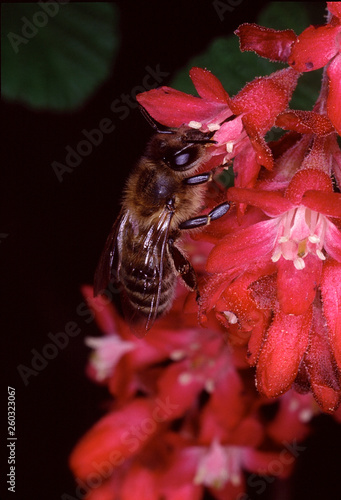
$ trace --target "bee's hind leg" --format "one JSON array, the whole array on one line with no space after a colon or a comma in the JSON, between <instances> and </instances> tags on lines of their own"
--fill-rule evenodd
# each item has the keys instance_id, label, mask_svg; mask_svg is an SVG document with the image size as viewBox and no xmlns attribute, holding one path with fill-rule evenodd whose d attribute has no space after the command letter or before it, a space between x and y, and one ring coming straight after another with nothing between
<instances>
[{"instance_id":1,"label":"bee's hind leg","mask_svg":"<svg viewBox=\"0 0 341 500\"><path fill-rule=\"evenodd\" d=\"M179 224L179 229L183 230L188 229L192 229L210 224L210 222L220 218L228 212L230 205L227 201L213 208L209 213L209 214L196 217L187 220Z\"/></svg>"}]
</instances>

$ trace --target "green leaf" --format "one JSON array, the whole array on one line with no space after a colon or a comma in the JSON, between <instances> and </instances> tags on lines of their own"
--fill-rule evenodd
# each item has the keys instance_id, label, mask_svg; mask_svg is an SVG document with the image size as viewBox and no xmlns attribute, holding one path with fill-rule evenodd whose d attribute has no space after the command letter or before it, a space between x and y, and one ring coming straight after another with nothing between
<instances>
[{"instance_id":1,"label":"green leaf","mask_svg":"<svg viewBox=\"0 0 341 500\"><path fill-rule=\"evenodd\" d=\"M190 94L195 92L189 76L189 70L194 66L206 68L219 78L227 92L232 96L239 92L247 82L251 81L257 76L266 76L279 69L286 67L285 64L271 62L252 52L240 52L238 38L235 34L224 38L216 38L203 53L195 56L180 70L172 81L171 86ZM306 8L304 3L298 2L272 2L260 14L258 24L277 29L294 29L295 33L300 33L310 24L309 17L309 12ZM292 109L311 109L318 97L321 81L321 71L314 71L301 76L290 104ZM320 21L323 22L323 16Z\"/></svg>"},{"instance_id":2,"label":"green leaf","mask_svg":"<svg viewBox=\"0 0 341 500\"><path fill-rule=\"evenodd\" d=\"M259 15L257 22L260 25L278 30L292 29L297 35L310 25L309 14L304 4L300 2L271 2L266 7Z\"/></svg>"},{"instance_id":3,"label":"green leaf","mask_svg":"<svg viewBox=\"0 0 341 500\"><path fill-rule=\"evenodd\" d=\"M118 47L117 22L117 10L114 5L106 2L100 3L75 3L40 2L31 4L15 3L2 4L2 46L1 50L2 62L1 81L3 97L9 100L20 101L34 108L62 111L75 109L81 105L108 76Z\"/></svg>"}]
</instances>

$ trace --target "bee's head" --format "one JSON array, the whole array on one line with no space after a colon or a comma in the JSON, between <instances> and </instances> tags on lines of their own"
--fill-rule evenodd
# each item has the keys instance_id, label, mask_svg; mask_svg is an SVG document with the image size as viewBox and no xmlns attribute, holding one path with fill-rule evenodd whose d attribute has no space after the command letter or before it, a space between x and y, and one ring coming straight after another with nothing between
<instances>
[{"instance_id":1,"label":"bee's head","mask_svg":"<svg viewBox=\"0 0 341 500\"><path fill-rule=\"evenodd\" d=\"M214 132L209 132L205 133L197 129L194 129L184 125L178 128L164 128L154 120L144 108L140 105L140 110L148 122L156 132L148 144L145 156L151 160L163 163L173 170L181 172L188 170L198 165L199 161L203 159L205 155L205 145L216 142L212 138Z\"/></svg>"}]
</instances>

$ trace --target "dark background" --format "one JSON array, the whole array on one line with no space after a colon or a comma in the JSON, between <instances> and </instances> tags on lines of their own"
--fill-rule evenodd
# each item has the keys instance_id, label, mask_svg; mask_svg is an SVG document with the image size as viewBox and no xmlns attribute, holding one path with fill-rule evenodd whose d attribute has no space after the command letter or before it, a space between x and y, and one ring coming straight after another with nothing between
<instances>
[{"instance_id":1,"label":"dark background","mask_svg":"<svg viewBox=\"0 0 341 500\"><path fill-rule=\"evenodd\" d=\"M84 374L89 350L84 346L84 337L99 333L94 323L87 324L75 311L83 299L80 292L81 284L91 284L95 267L110 227L117 214L124 179L140 155L151 130L137 109L132 109L124 121L110 111L110 104L122 94L129 94L136 85L141 85L148 65L153 69L159 64L162 71L169 73L163 84L167 84L173 76L194 54L202 52L214 37L229 34L243 22L254 22L263 3L244 0L220 21L212 1L119 1L121 46L109 79L97 90L80 110L70 113L36 112L20 104L2 102L2 171L4 175L1 194L4 209L0 232L5 234L0 243L3 317L5 321L2 332L5 375L1 398L6 413L7 384L16 388L16 433L17 437L16 494L9 493L3 480L1 498L40 499L59 500L64 492L75 497L75 485L66 460L77 441L102 415L107 392L89 381ZM314 424L315 434L309 438L307 449L299 459L293 490L269 487L263 497L250 490L250 498L269 498L272 493L278 499L302 499L340 498L338 479L340 461L338 451L341 441L340 428L326 415ZM60 184L51 166L54 160L65 164L66 146L75 147L83 137L81 131L95 129L103 118L111 118L117 127L70 173L65 173ZM35 376L30 376L26 388L17 370L18 365L31 366L32 348L40 352L49 341L48 334L62 332L69 321L75 321L82 331ZM0 469L7 472L9 467L4 462ZM0 435L7 435L5 425Z\"/></svg>"}]
</instances>

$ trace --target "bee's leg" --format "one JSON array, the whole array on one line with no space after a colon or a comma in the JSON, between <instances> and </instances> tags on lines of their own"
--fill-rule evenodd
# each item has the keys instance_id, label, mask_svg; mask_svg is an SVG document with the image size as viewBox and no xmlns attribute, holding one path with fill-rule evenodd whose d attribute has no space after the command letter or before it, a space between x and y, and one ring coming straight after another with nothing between
<instances>
[{"instance_id":1,"label":"bee's leg","mask_svg":"<svg viewBox=\"0 0 341 500\"><path fill-rule=\"evenodd\" d=\"M228 202L224 202L213 209L208 215L204 215L192 218L187 220L183 222L179 225L179 229L183 230L184 229L191 229L196 228L202 226L209 225L211 221L215 220L221 217L226 214L230 207L230 205Z\"/></svg>"},{"instance_id":2,"label":"bee's leg","mask_svg":"<svg viewBox=\"0 0 341 500\"><path fill-rule=\"evenodd\" d=\"M168 246L170 254L172 258L175 269L189 289L196 290L198 295L197 282L195 272L191 264L178 248L174 244L174 240L170 237L168 241Z\"/></svg>"},{"instance_id":3,"label":"bee's leg","mask_svg":"<svg viewBox=\"0 0 341 500\"><path fill-rule=\"evenodd\" d=\"M214 177L216 173L222 167L216 167L211 170L212 171L202 173L191 177L185 178L183 181L183 183L190 186L191 185L193 186L210 182L213 184L216 190L217 191L221 193L227 190L226 189L226 188L215 179Z\"/></svg>"},{"instance_id":4,"label":"bee's leg","mask_svg":"<svg viewBox=\"0 0 341 500\"><path fill-rule=\"evenodd\" d=\"M213 170L209 172L206 172L190 177L184 179L182 183L189 185L193 185L202 184L211 181L213 178L214 172Z\"/></svg>"}]
</instances>

